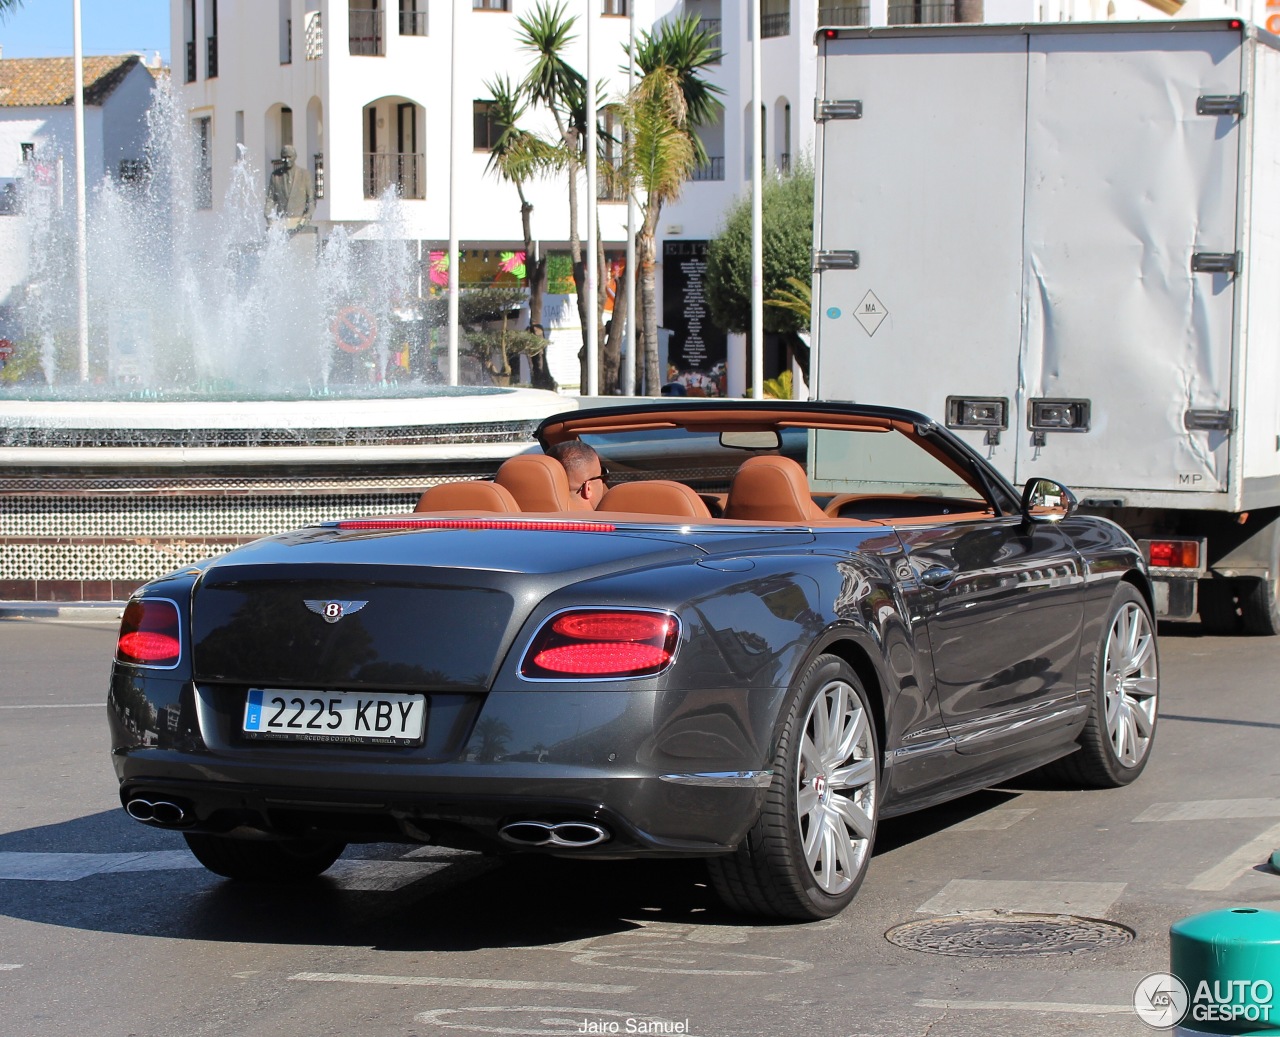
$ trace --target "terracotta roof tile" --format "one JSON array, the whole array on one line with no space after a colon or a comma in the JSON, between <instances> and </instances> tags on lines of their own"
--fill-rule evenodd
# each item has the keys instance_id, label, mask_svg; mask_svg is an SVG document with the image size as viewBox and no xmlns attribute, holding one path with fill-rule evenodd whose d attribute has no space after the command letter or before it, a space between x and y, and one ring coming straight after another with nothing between
<instances>
[{"instance_id":1,"label":"terracotta roof tile","mask_svg":"<svg viewBox=\"0 0 1280 1037\"><path fill-rule=\"evenodd\" d=\"M0 107L62 106L73 104L74 76L74 59L70 57L22 58L0 59ZM84 93L86 105L101 105L141 59L138 55L87 57L83 59Z\"/></svg>"}]
</instances>

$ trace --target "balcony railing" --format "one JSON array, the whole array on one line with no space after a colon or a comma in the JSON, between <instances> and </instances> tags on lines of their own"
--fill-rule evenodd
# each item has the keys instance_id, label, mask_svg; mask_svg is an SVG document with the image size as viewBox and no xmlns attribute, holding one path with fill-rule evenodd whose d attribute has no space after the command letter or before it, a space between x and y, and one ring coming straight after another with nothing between
<instances>
[{"instance_id":1,"label":"balcony railing","mask_svg":"<svg viewBox=\"0 0 1280 1037\"><path fill-rule=\"evenodd\" d=\"M428 19L426 10L418 11L400 10L399 15L399 33L403 36L428 36Z\"/></svg>"},{"instance_id":2,"label":"balcony railing","mask_svg":"<svg viewBox=\"0 0 1280 1037\"><path fill-rule=\"evenodd\" d=\"M626 16L628 13L628 0L602 0L601 5L601 12L603 15Z\"/></svg>"},{"instance_id":3,"label":"balcony railing","mask_svg":"<svg viewBox=\"0 0 1280 1037\"><path fill-rule=\"evenodd\" d=\"M185 83L192 83L196 81L196 43L193 41L188 41L185 48L186 52L186 72Z\"/></svg>"},{"instance_id":4,"label":"balcony railing","mask_svg":"<svg viewBox=\"0 0 1280 1037\"><path fill-rule=\"evenodd\" d=\"M725 160L723 156L710 156L706 163L695 168L690 178L693 181L723 181L725 177Z\"/></svg>"},{"instance_id":5,"label":"balcony railing","mask_svg":"<svg viewBox=\"0 0 1280 1037\"><path fill-rule=\"evenodd\" d=\"M713 53L709 63L714 64L720 64L723 52L721 46L722 18L700 18L697 27L700 32L711 37L711 45Z\"/></svg>"},{"instance_id":6,"label":"balcony railing","mask_svg":"<svg viewBox=\"0 0 1280 1037\"><path fill-rule=\"evenodd\" d=\"M597 164L597 200L602 201L625 201L627 197L626 185L621 183L617 172L621 166L621 157L605 155L599 157Z\"/></svg>"},{"instance_id":7,"label":"balcony railing","mask_svg":"<svg viewBox=\"0 0 1280 1037\"><path fill-rule=\"evenodd\" d=\"M305 53L307 60L318 60L323 57L324 49L324 37L321 13L319 10L307 12L304 27Z\"/></svg>"},{"instance_id":8,"label":"balcony railing","mask_svg":"<svg viewBox=\"0 0 1280 1037\"><path fill-rule=\"evenodd\" d=\"M789 152L783 152L779 154L778 167L779 172L783 174L790 174L792 157Z\"/></svg>"},{"instance_id":9,"label":"balcony railing","mask_svg":"<svg viewBox=\"0 0 1280 1037\"><path fill-rule=\"evenodd\" d=\"M206 74L207 78L216 78L218 75L218 44L216 36L207 36L206 64Z\"/></svg>"},{"instance_id":10,"label":"balcony railing","mask_svg":"<svg viewBox=\"0 0 1280 1037\"><path fill-rule=\"evenodd\" d=\"M790 12L772 14L762 14L761 19L761 38L770 38L786 36L790 34Z\"/></svg>"},{"instance_id":11,"label":"balcony railing","mask_svg":"<svg viewBox=\"0 0 1280 1037\"><path fill-rule=\"evenodd\" d=\"M822 26L864 26L869 24L869 4L825 4L819 6L818 19L818 24Z\"/></svg>"},{"instance_id":12,"label":"balcony railing","mask_svg":"<svg viewBox=\"0 0 1280 1037\"><path fill-rule=\"evenodd\" d=\"M313 153L312 169L314 197L317 201L324 198L325 192L325 180L324 157L323 153Z\"/></svg>"},{"instance_id":13,"label":"balcony railing","mask_svg":"<svg viewBox=\"0 0 1280 1037\"><path fill-rule=\"evenodd\" d=\"M385 54L384 41L384 12L376 9L350 8L349 13L349 53L353 56L381 56Z\"/></svg>"},{"instance_id":14,"label":"balcony railing","mask_svg":"<svg viewBox=\"0 0 1280 1037\"><path fill-rule=\"evenodd\" d=\"M395 186L402 199L425 199L425 156L421 153L366 153L364 157L364 197L371 199L380 197L389 186Z\"/></svg>"},{"instance_id":15,"label":"balcony railing","mask_svg":"<svg viewBox=\"0 0 1280 1037\"><path fill-rule=\"evenodd\" d=\"M931 3L916 2L912 3L891 3L888 7L888 25L898 25L954 23L956 21L955 6L954 2Z\"/></svg>"}]
</instances>

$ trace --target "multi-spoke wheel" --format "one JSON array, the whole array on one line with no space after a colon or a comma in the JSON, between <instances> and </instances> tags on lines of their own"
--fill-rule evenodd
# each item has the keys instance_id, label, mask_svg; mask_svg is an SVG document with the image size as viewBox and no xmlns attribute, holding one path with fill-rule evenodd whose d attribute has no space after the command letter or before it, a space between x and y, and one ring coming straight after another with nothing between
<instances>
[{"instance_id":1,"label":"multi-spoke wheel","mask_svg":"<svg viewBox=\"0 0 1280 1037\"><path fill-rule=\"evenodd\" d=\"M764 811L742 847L731 857L712 859L709 870L718 893L730 906L747 912L808 919L831 917L849 903L862 881L872 852L878 809L878 743L875 720L866 691L850 666L835 656L820 656L807 671L795 696L776 751L773 779Z\"/></svg>"},{"instance_id":2,"label":"multi-spoke wheel","mask_svg":"<svg viewBox=\"0 0 1280 1037\"><path fill-rule=\"evenodd\" d=\"M1079 738L1080 750L1059 762L1055 769L1064 778L1093 787L1119 787L1136 779L1147 763L1156 732L1159 684L1159 667L1154 623L1146 602L1130 584L1121 584L1114 595L1095 661L1090 716Z\"/></svg>"}]
</instances>

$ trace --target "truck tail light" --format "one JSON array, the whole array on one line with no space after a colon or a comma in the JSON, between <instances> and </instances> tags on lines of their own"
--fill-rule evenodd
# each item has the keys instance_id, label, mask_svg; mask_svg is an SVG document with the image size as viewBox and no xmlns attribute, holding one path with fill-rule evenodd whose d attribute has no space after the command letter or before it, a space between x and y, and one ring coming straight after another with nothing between
<instances>
[{"instance_id":1,"label":"truck tail light","mask_svg":"<svg viewBox=\"0 0 1280 1037\"><path fill-rule=\"evenodd\" d=\"M140 598L130 601L123 615L116 655L118 661L139 665L172 668L178 664L181 654L180 617L176 603L167 599Z\"/></svg>"},{"instance_id":2,"label":"truck tail light","mask_svg":"<svg viewBox=\"0 0 1280 1037\"><path fill-rule=\"evenodd\" d=\"M1199 569L1201 565L1201 544L1199 540L1152 540L1144 542L1148 564L1153 568Z\"/></svg>"},{"instance_id":3,"label":"truck tail light","mask_svg":"<svg viewBox=\"0 0 1280 1037\"><path fill-rule=\"evenodd\" d=\"M657 674L670 665L679 636L679 621L669 613L641 610L578 609L562 613L545 622L527 649L520 668L521 676L534 679L633 677Z\"/></svg>"}]
</instances>

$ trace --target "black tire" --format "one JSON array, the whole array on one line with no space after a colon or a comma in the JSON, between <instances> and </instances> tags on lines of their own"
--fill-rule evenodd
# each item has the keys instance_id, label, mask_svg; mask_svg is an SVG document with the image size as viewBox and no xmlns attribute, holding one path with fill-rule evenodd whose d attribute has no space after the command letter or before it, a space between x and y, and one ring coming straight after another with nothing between
<instances>
[{"instance_id":1,"label":"black tire","mask_svg":"<svg viewBox=\"0 0 1280 1037\"><path fill-rule=\"evenodd\" d=\"M1257 636L1273 636L1280 632L1280 582L1273 567L1271 578L1250 580L1242 589L1240 605L1244 633Z\"/></svg>"},{"instance_id":2,"label":"black tire","mask_svg":"<svg viewBox=\"0 0 1280 1037\"><path fill-rule=\"evenodd\" d=\"M812 663L800 681L778 741L771 782L762 814L735 854L708 860L712 884L725 905L747 914L806 920L829 918L850 904L863 880L872 854L879 802L879 747L874 715L866 692L852 668L840 658L823 654ZM827 736L833 717L839 725L836 739ZM828 727L819 727L818 718L826 718Z\"/></svg>"},{"instance_id":3,"label":"black tire","mask_svg":"<svg viewBox=\"0 0 1280 1037\"><path fill-rule=\"evenodd\" d=\"M1241 620L1237 603L1237 588L1234 581L1223 579L1203 579L1198 582L1198 610L1202 627L1205 633L1218 636L1224 636L1237 633L1240 628Z\"/></svg>"},{"instance_id":4,"label":"black tire","mask_svg":"<svg viewBox=\"0 0 1280 1037\"><path fill-rule=\"evenodd\" d=\"M1055 778L1079 787L1112 788L1127 785L1139 776L1147 764L1155 738L1158 713L1159 669L1155 622L1144 598L1131 584L1121 583L1113 597L1097 650L1091 684L1091 705L1088 719L1078 738L1079 750L1046 768Z\"/></svg>"},{"instance_id":5,"label":"black tire","mask_svg":"<svg viewBox=\"0 0 1280 1037\"><path fill-rule=\"evenodd\" d=\"M189 833L183 835L190 850L199 862L211 872L234 880L261 883L278 883L304 881L315 878L329 868L345 849L345 843L316 840L251 840L211 834Z\"/></svg>"}]
</instances>

